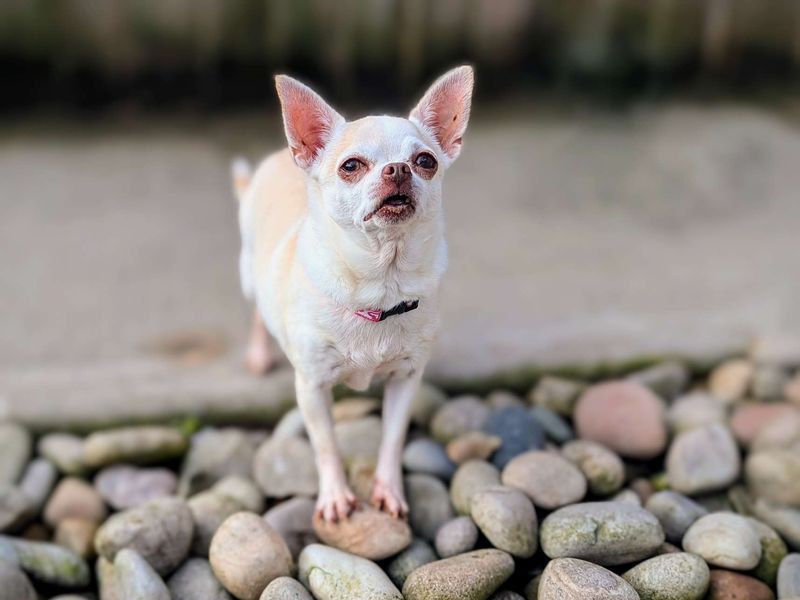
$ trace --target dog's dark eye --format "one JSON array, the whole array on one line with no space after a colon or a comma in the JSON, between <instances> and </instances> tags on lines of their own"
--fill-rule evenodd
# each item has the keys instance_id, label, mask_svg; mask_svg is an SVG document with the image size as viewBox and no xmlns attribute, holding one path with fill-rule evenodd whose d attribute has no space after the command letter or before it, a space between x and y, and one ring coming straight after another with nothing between
<instances>
[{"instance_id":1,"label":"dog's dark eye","mask_svg":"<svg viewBox=\"0 0 800 600\"><path fill-rule=\"evenodd\" d=\"M340 169L345 172L352 173L358 170L364 164L360 160L353 158L347 160L341 165Z\"/></svg>"},{"instance_id":2,"label":"dog's dark eye","mask_svg":"<svg viewBox=\"0 0 800 600\"><path fill-rule=\"evenodd\" d=\"M423 169L429 170L435 168L437 164L436 160L430 153L423 152L416 157L415 161L415 165Z\"/></svg>"}]
</instances>

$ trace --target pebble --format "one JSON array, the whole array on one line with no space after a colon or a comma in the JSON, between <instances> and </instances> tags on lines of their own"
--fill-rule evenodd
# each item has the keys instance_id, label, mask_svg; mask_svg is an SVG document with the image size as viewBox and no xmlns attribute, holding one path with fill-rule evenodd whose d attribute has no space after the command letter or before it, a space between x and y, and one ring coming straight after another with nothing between
<instances>
[{"instance_id":1,"label":"pebble","mask_svg":"<svg viewBox=\"0 0 800 600\"><path fill-rule=\"evenodd\" d=\"M411 545L399 554L389 562L386 568L386 572L397 587L401 589L409 574L416 569L424 565L437 560L436 554L430 544L424 540L420 539L416 539L412 541Z\"/></svg>"},{"instance_id":2,"label":"pebble","mask_svg":"<svg viewBox=\"0 0 800 600\"><path fill-rule=\"evenodd\" d=\"M761 557L762 550L758 535L746 518L733 513L718 512L703 516L693 523L684 536L682 544L684 550L700 555L711 565L738 570L747 570L755 568Z\"/></svg>"},{"instance_id":3,"label":"pebble","mask_svg":"<svg viewBox=\"0 0 800 600\"><path fill-rule=\"evenodd\" d=\"M382 436L382 422L380 417L370 416L359 419L337 423L334 427L334 433L341 456L344 462L348 464L357 459L370 458L377 458Z\"/></svg>"},{"instance_id":4,"label":"pebble","mask_svg":"<svg viewBox=\"0 0 800 600\"><path fill-rule=\"evenodd\" d=\"M779 600L794 598L800 597L800 554L794 553L786 556L780 564L777 576L777 590Z\"/></svg>"},{"instance_id":5,"label":"pebble","mask_svg":"<svg viewBox=\"0 0 800 600\"><path fill-rule=\"evenodd\" d=\"M610 571L596 564L573 558L558 558L549 562L542 574L538 589L537 600L638 600L639 596L629 583Z\"/></svg>"},{"instance_id":6,"label":"pebble","mask_svg":"<svg viewBox=\"0 0 800 600\"><path fill-rule=\"evenodd\" d=\"M741 467L739 450L729 428L719 424L714 424L695 429L679 434L673 441L668 452L666 460L667 477L670 485L674 490L685 494L692 495L715 491L729 487L739 476Z\"/></svg>"},{"instance_id":7,"label":"pebble","mask_svg":"<svg viewBox=\"0 0 800 600\"><path fill-rule=\"evenodd\" d=\"M501 486L497 486L480 491L473 497L471 505L471 516L476 525L494 547L520 558L529 558L536 552L537 546L538 522L534 506L526 495L515 489Z\"/></svg>"},{"instance_id":8,"label":"pebble","mask_svg":"<svg viewBox=\"0 0 800 600\"><path fill-rule=\"evenodd\" d=\"M557 454L544 451L531 451L519 455L509 462L502 471L501 480L504 485L521 490L538 506L549 510L578 502L585 496L587 489L587 480L579 469L570 461Z\"/></svg>"},{"instance_id":9,"label":"pebble","mask_svg":"<svg viewBox=\"0 0 800 600\"><path fill-rule=\"evenodd\" d=\"M241 600L257 600L268 584L277 577L290 575L293 567L292 557L283 539L257 514L246 512L239 512L227 518L218 529L211 542L209 553L210 564L216 577L230 593Z\"/></svg>"},{"instance_id":10,"label":"pebble","mask_svg":"<svg viewBox=\"0 0 800 600\"><path fill-rule=\"evenodd\" d=\"M499 389L489 393L486 398L486 404L491 409L497 409L512 406L525 406L525 401L514 393L507 390Z\"/></svg>"},{"instance_id":11,"label":"pebble","mask_svg":"<svg viewBox=\"0 0 800 600\"><path fill-rule=\"evenodd\" d=\"M644 561L622 574L622 578L632 586L643 600L703 600L709 584L710 573L706 562L699 556L684 552L677 552L657 556Z\"/></svg>"},{"instance_id":12,"label":"pebble","mask_svg":"<svg viewBox=\"0 0 800 600\"><path fill-rule=\"evenodd\" d=\"M489 416L490 410L487 405L476 396L460 396L449 401L436 411L430 423L430 430L433 438L445 445L462 434L471 431L478 431L482 429Z\"/></svg>"},{"instance_id":13,"label":"pebble","mask_svg":"<svg viewBox=\"0 0 800 600\"><path fill-rule=\"evenodd\" d=\"M789 379L789 374L784 368L774 365L761 365L756 367L751 384L751 395L757 399L768 401L773 401L781 398L785 387Z\"/></svg>"},{"instance_id":14,"label":"pebble","mask_svg":"<svg viewBox=\"0 0 800 600\"><path fill-rule=\"evenodd\" d=\"M565 444L562 448L562 455L569 460L577 465L587 480L589 489L594 494L600 496L607 496L616 492L621 488L625 480L625 470L624 463L618 455L606 447L598 443L585 440L578 440Z\"/></svg>"},{"instance_id":15,"label":"pebble","mask_svg":"<svg viewBox=\"0 0 800 600\"><path fill-rule=\"evenodd\" d=\"M641 499L637 493L631 489L624 489L619 492L610 498L609 499L610 501L619 502L629 503L639 507L641 507L642 503Z\"/></svg>"},{"instance_id":16,"label":"pebble","mask_svg":"<svg viewBox=\"0 0 800 600\"><path fill-rule=\"evenodd\" d=\"M203 429L192 436L191 444L182 465L178 489L181 496L187 497L207 489L221 479L230 475L251 476L253 468L253 457L257 449L253 439L240 429L209 429Z\"/></svg>"},{"instance_id":17,"label":"pebble","mask_svg":"<svg viewBox=\"0 0 800 600\"><path fill-rule=\"evenodd\" d=\"M183 455L188 447L187 438L177 429L164 426L136 426L134 427L124 427L92 433L85 439L83 449L83 462L90 467L101 467L117 463L127 463L142 464L169 460Z\"/></svg>"},{"instance_id":18,"label":"pebble","mask_svg":"<svg viewBox=\"0 0 800 600\"><path fill-rule=\"evenodd\" d=\"M237 475L231 475L220 480L212 486L211 490L216 493L233 498L243 506L246 511L259 513L263 512L265 504L264 498L258 486L251 480L245 477Z\"/></svg>"},{"instance_id":19,"label":"pebble","mask_svg":"<svg viewBox=\"0 0 800 600\"><path fill-rule=\"evenodd\" d=\"M546 517L540 526L540 544L545 554L551 558L571 557L585 559L604 566L623 564L651 557L665 540L664 532L655 516L642 508L629 503L617 502L589 502L560 508Z\"/></svg>"},{"instance_id":20,"label":"pebble","mask_svg":"<svg viewBox=\"0 0 800 600\"><path fill-rule=\"evenodd\" d=\"M113 563L101 556L99 556L95 564L95 573L98 585L98 589L100 600L124 600L116 586L116 580Z\"/></svg>"},{"instance_id":21,"label":"pebble","mask_svg":"<svg viewBox=\"0 0 800 600\"><path fill-rule=\"evenodd\" d=\"M173 472L165 468L142 468L126 465L118 465L104 468L94 477L94 487L108 504L116 510L125 510L158 498L174 494L177 486L177 478Z\"/></svg>"},{"instance_id":22,"label":"pebble","mask_svg":"<svg viewBox=\"0 0 800 600\"><path fill-rule=\"evenodd\" d=\"M510 577L514 570L514 562L509 554L495 549L478 550L433 562L419 568L410 574L403 587L403 597L407 600L486 600L494 592Z\"/></svg>"},{"instance_id":23,"label":"pebble","mask_svg":"<svg viewBox=\"0 0 800 600\"><path fill-rule=\"evenodd\" d=\"M37 600L37 595L28 577L18 568L13 564L4 560L0 559L0 597L4 600Z\"/></svg>"},{"instance_id":24,"label":"pebble","mask_svg":"<svg viewBox=\"0 0 800 600\"><path fill-rule=\"evenodd\" d=\"M38 458L29 463L20 481L18 489L30 499L35 512L40 512L50 495L53 489L58 476L57 470L54 464L46 458Z\"/></svg>"},{"instance_id":25,"label":"pebble","mask_svg":"<svg viewBox=\"0 0 800 600\"><path fill-rule=\"evenodd\" d=\"M409 523L415 534L429 541L433 541L440 526L453 517L453 513L447 488L440 480L430 475L420 474L411 474L405 477L405 489L409 507Z\"/></svg>"},{"instance_id":26,"label":"pebble","mask_svg":"<svg viewBox=\"0 0 800 600\"><path fill-rule=\"evenodd\" d=\"M669 408L666 415L668 425L673 433L679 433L693 429L717 423L725 423L727 416L727 410L725 404L715 397L703 392L696 392L677 398Z\"/></svg>"},{"instance_id":27,"label":"pebble","mask_svg":"<svg viewBox=\"0 0 800 600\"><path fill-rule=\"evenodd\" d=\"M750 387L754 373L754 365L746 359L730 359L720 364L711 371L708 382L709 390L711 394L726 403L732 403L744 398Z\"/></svg>"},{"instance_id":28,"label":"pebble","mask_svg":"<svg viewBox=\"0 0 800 600\"><path fill-rule=\"evenodd\" d=\"M664 530L667 540L673 543L680 543L689 527L698 519L708 513L704 507L691 499L677 492L667 490L658 492L652 495L645 504L645 508L658 519Z\"/></svg>"},{"instance_id":29,"label":"pebble","mask_svg":"<svg viewBox=\"0 0 800 600\"><path fill-rule=\"evenodd\" d=\"M408 471L429 474L447 480L451 478L457 466L451 461L442 445L429 438L418 438L409 442L404 449L402 461L404 468Z\"/></svg>"},{"instance_id":30,"label":"pebble","mask_svg":"<svg viewBox=\"0 0 800 600\"><path fill-rule=\"evenodd\" d=\"M273 430L271 439L276 440L292 437L304 437L306 434L305 426L302 415L296 406L284 414Z\"/></svg>"},{"instance_id":31,"label":"pebble","mask_svg":"<svg viewBox=\"0 0 800 600\"><path fill-rule=\"evenodd\" d=\"M419 387L412 401L411 408L411 421L420 428L426 429L435 413L447 402L448 398L441 390L427 383L422 383Z\"/></svg>"},{"instance_id":32,"label":"pebble","mask_svg":"<svg viewBox=\"0 0 800 600\"><path fill-rule=\"evenodd\" d=\"M437 554L442 558L446 558L467 552L473 549L477 543L478 535L478 529L473 520L467 516L461 516L453 519L443 524L439 529L436 535L435 546Z\"/></svg>"},{"instance_id":33,"label":"pebble","mask_svg":"<svg viewBox=\"0 0 800 600\"><path fill-rule=\"evenodd\" d=\"M346 469L347 479L356 498L362 502L371 503L371 497L375 482L375 471L377 463L377 459L372 457L357 457L346 464Z\"/></svg>"},{"instance_id":34,"label":"pebble","mask_svg":"<svg viewBox=\"0 0 800 600\"><path fill-rule=\"evenodd\" d=\"M515 592L508 590L503 590L492 595L489 600L525 600L525 598L519 594Z\"/></svg>"},{"instance_id":35,"label":"pebble","mask_svg":"<svg viewBox=\"0 0 800 600\"><path fill-rule=\"evenodd\" d=\"M788 380L783 390L783 397L794 405L800 405L800 371Z\"/></svg>"},{"instance_id":36,"label":"pebble","mask_svg":"<svg viewBox=\"0 0 800 600\"><path fill-rule=\"evenodd\" d=\"M313 600L312 596L300 582L290 577L279 577L271 582L265 589L259 600Z\"/></svg>"},{"instance_id":37,"label":"pebble","mask_svg":"<svg viewBox=\"0 0 800 600\"><path fill-rule=\"evenodd\" d=\"M372 560L381 560L398 553L410 545L412 537L410 527L403 521L369 506L362 506L357 509L346 519L335 522L325 521L316 514L312 522L316 534L323 543L355 555Z\"/></svg>"},{"instance_id":38,"label":"pebble","mask_svg":"<svg viewBox=\"0 0 800 600\"><path fill-rule=\"evenodd\" d=\"M773 504L761 498L757 498L752 506L753 513L756 517L776 530L787 542L793 549L800 550L800 510Z\"/></svg>"},{"instance_id":39,"label":"pebble","mask_svg":"<svg viewBox=\"0 0 800 600\"><path fill-rule=\"evenodd\" d=\"M788 548L782 539L775 530L764 523L754 518L747 518L757 535L762 549L761 558L752 573L756 577L771 586L775 585L780 564L788 553Z\"/></svg>"},{"instance_id":40,"label":"pebble","mask_svg":"<svg viewBox=\"0 0 800 600\"><path fill-rule=\"evenodd\" d=\"M639 498L642 506L643 506L655 491L653 483L648 479L640 477L630 481L630 489L636 493Z\"/></svg>"},{"instance_id":41,"label":"pebble","mask_svg":"<svg viewBox=\"0 0 800 600\"><path fill-rule=\"evenodd\" d=\"M583 383L555 376L543 376L529 394L529 401L536 406L547 408L564 417L571 417L578 398L586 387Z\"/></svg>"},{"instance_id":42,"label":"pebble","mask_svg":"<svg viewBox=\"0 0 800 600\"><path fill-rule=\"evenodd\" d=\"M754 363L761 364L769 364L789 368L800 366L800 338L792 334L772 334L757 338L751 346L749 350L749 356Z\"/></svg>"},{"instance_id":43,"label":"pebble","mask_svg":"<svg viewBox=\"0 0 800 600\"><path fill-rule=\"evenodd\" d=\"M303 547L318 541L312 525L312 521L315 510L315 503L313 499L302 497L295 497L274 506L263 516L267 523L284 538L293 557L297 559Z\"/></svg>"},{"instance_id":44,"label":"pebble","mask_svg":"<svg viewBox=\"0 0 800 600\"><path fill-rule=\"evenodd\" d=\"M1 422L0 427L0 485L12 485L17 483L31 456L32 442L30 433L20 425L10 422Z\"/></svg>"},{"instance_id":45,"label":"pebble","mask_svg":"<svg viewBox=\"0 0 800 600\"><path fill-rule=\"evenodd\" d=\"M359 397L343 398L333 404L332 411L332 416L335 422L345 421L358 419L379 411L381 404L377 398Z\"/></svg>"},{"instance_id":46,"label":"pebble","mask_svg":"<svg viewBox=\"0 0 800 600\"><path fill-rule=\"evenodd\" d=\"M774 600L775 596L770 588L762 582L752 577L729 571L715 569L710 571L710 583L706 600Z\"/></svg>"},{"instance_id":47,"label":"pebble","mask_svg":"<svg viewBox=\"0 0 800 600\"><path fill-rule=\"evenodd\" d=\"M403 596L398 590L383 570L370 560L333 548L319 544L313 544L304 548L299 558L298 571L298 578L312 593L317 600L403 600Z\"/></svg>"},{"instance_id":48,"label":"pebble","mask_svg":"<svg viewBox=\"0 0 800 600\"><path fill-rule=\"evenodd\" d=\"M21 568L35 580L56 586L67 588L81 588L87 586L90 581L90 574L88 566L82 558L72 551L52 543L25 540L17 538L5 538L10 542L16 553Z\"/></svg>"},{"instance_id":49,"label":"pebble","mask_svg":"<svg viewBox=\"0 0 800 600\"><path fill-rule=\"evenodd\" d=\"M11 542L9 537L0 535L0 559L10 563L16 566L19 566L19 560L13 545Z\"/></svg>"},{"instance_id":50,"label":"pebble","mask_svg":"<svg viewBox=\"0 0 800 600\"><path fill-rule=\"evenodd\" d=\"M53 541L57 544L69 549L85 559L93 557L95 553L94 548L94 537L98 528L98 523L79 518L71 518L63 518L58 524L54 534Z\"/></svg>"},{"instance_id":51,"label":"pebble","mask_svg":"<svg viewBox=\"0 0 800 600\"><path fill-rule=\"evenodd\" d=\"M43 436L38 443L37 448L38 454L53 462L61 473L68 475L81 475L88 469L83 460L83 450L84 440L77 436L65 433L51 433Z\"/></svg>"},{"instance_id":52,"label":"pebble","mask_svg":"<svg viewBox=\"0 0 800 600\"><path fill-rule=\"evenodd\" d=\"M298 437L289 437L282 439L271 439L263 443L256 452L253 463L254 478L263 492L267 497L280 498L296 495L316 495L318 488L318 477L313 449L306 439Z\"/></svg>"},{"instance_id":53,"label":"pebble","mask_svg":"<svg viewBox=\"0 0 800 600\"><path fill-rule=\"evenodd\" d=\"M763 427L761 429L751 443L750 451L756 451L770 449L774 448L779 449L800 451L800 410L787 414L781 419L770 422Z\"/></svg>"},{"instance_id":54,"label":"pebble","mask_svg":"<svg viewBox=\"0 0 800 600\"><path fill-rule=\"evenodd\" d=\"M213 490L206 490L190 498L187 503L192 515L194 523L194 535L190 551L197 556L207 557L212 538L219 527L230 516L245 509L242 504L232 497L217 493Z\"/></svg>"},{"instance_id":55,"label":"pebble","mask_svg":"<svg viewBox=\"0 0 800 600\"><path fill-rule=\"evenodd\" d=\"M667 438L663 402L647 388L640 384L630 381L611 381L592 385L583 393L576 406L574 416L575 426L580 438L601 443L624 457L639 459L651 459L662 453L666 446Z\"/></svg>"},{"instance_id":56,"label":"pebble","mask_svg":"<svg viewBox=\"0 0 800 600\"><path fill-rule=\"evenodd\" d=\"M492 455L492 463L502 470L513 458L526 451L543 448L545 443L545 433L540 423L525 408L513 406L492 411L485 423L483 429L488 434L500 437L503 445Z\"/></svg>"},{"instance_id":57,"label":"pebble","mask_svg":"<svg viewBox=\"0 0 800 600\"><path fill-rule=\"evenodd\" d=\"M546 437L559 444L565 443L575 438L575 434L571 427L563 417L548 408L540 406L535 406L528 411L544 429Z\"/></svg>"},{"instance_id":58,"label":"pebble","mask_svg":"<svg viewBox=\"0 0 800 600\"><path fill-rule=\"evenodd\" d=\"M54 528L63 518L78 518L97 523L104 521L108 513L104 502L101 496L91 485L80 479L73 477L68 477L61 480L53 492L44 509L44 520L49 526Z\"/></svg>"},{"instance_id":59,"label":"pebble","mask_svg":"<svg viewBox=\"0 0 800 600\"><path fill-rule=\"evenodd\" d=\"M467 516L470 512L470 502L473 495L482 489L500 484L500 471L490 463L485 461L473 460L460 465L456 471L450 484L450 499L457 513Z\"/></svg>"},{"instance_id":60,"label":"pebble","mask_svg":"<svg viewBox=\"0 0 800 600\"><path fill-rule=\"evenodd\" d=\"M785 402L763 403L757 403L747 402L737 406L730 421L730 427L739 443L746 447L750 446L761 430L772 422L786 418L800 411L796 406Z\"/></svg>"},{"instance_id":61,"label":"pebble","mask_svg":"<svg viewBox=\"0 0 800 600\"><path fill-rule=\"evenodd\" d=\"M114 560L114 570L115 584L126 600L171 600L170 592L166 585L145 559L132 549L123 549L118 552Z\"/></svg>"},{"instance_id":62,"label":"pebble","mask_svg":"<svg viewBox=\"0 0 800 600\"><path fill-rule=\"evenodd\" d=\"M16 487L5 484L0 484L0 532L16 531L24 525L35 515L36 509L34 502L23 491Z\"/></svg>"},{"instance_id":63,"label":"pebble","mask_svg":"<svg viewBox=\"0 0 800 600\"><path fill-rule=\"evenodd\" d=\"M470 431L460 435L448 443L446 449L446 454L452 462L459 465L469 460L477 459L480 460L486 460L501 446L502 440L500 437L491 435L478 431Z\"/></svg>"},{"instance_id":64,"label":"pebble","mask_svg":"<svg viewBox=\"0 0 800 600\"><path fill-rule=\"evenodd\" d=\"M775 503L796 506L800 506L800 454L795 450L770 449L749 453L745 463L745 476L750 489L757 495Z\"/></svg>"},{"instance_id":65,"label":"pebble","mask_svg":"<svg viewBox=\"0 0 800 600\"><path fill-rule=\"evenodd\" d=\"M189 551L193 535L194 526L191 512L185 501L171 496L151 501L143 505L112 515L99 529L95 538L95 547L98 553L108 560L113 560L117 552L124 548L130 548L137 551L160 574L169 573L182 563Z\"/></svg>"},{"instance_id":66,"label":"pebble","mask_svg":"<svg viewBox=\"0 0 800 600\"><path fill-rule=\"evenodd\" d=\"M665 361L635 372L627 376L627 379L645 386L658 396L671 401L685 390L690 380L691 375L689 369L684 363L677 361Z\"/></svg>"},{"instance_id":67,"label":"pebble","mask_svg":"<svg viewBox=\"0 0 800 600\"><path fill-rule=\"evenodd\" d=\"M214 575L208 560L201 558L191 558L175 571L168 581L169 591L173 600L232 600L231 597Z\"/></svg>"}]
</instances>

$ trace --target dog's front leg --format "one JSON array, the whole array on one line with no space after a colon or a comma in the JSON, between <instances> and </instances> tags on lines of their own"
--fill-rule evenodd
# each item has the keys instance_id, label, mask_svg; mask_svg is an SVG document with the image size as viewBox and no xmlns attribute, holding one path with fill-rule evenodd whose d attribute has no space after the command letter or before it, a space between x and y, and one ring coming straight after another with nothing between
<instances>
[{"instance_id":1,"label":"dog's front leg","mask_svg":"<svg viewBox=\"0 0 800 600\"><path fill-rule=\"evenodd\" d=\"M327 521L336 521L341 518L346 518L355 506L357 500L348 485L335 439L331 413L332 395L330 386L309 383L297 373L296 378L296 392L298 405L303 417L315 454L319 478L319 490L316 508L317 514Z\"/></svg>"},{"instance_id":2,"label":"dog's front leg","mask_svg":"<svg viewBox=\"0 0 800 600\"><path fill-rule=\"evenodd\" d=\"M401 459L406 435L410 419L411 404L421 378L421 371L400 374L393 373L386 384L383 409L383 434L375 476L375 482L371 500L375 506L384 510L396 517L403 517L409 512L403 491Z\"/></svg>"}]
</instances>

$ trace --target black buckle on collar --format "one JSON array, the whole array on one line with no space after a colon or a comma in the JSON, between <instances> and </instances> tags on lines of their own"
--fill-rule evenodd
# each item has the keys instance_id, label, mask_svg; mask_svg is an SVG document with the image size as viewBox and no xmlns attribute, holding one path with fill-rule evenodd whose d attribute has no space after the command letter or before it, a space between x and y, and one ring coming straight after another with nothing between
<instances>
[{"instance_id":1,"label":"black buckle on collar","mask_svg":"<svg viewBox=\"0 0 800 600\"><path fill-rule=\"evenodd\" d=\"M383 311L379 320L382 321L391 316L401 314L412 311L418 308L419 300L415 300L411 301L404 301L395 306L390 309Z\"/></svg>"}]
</instances>

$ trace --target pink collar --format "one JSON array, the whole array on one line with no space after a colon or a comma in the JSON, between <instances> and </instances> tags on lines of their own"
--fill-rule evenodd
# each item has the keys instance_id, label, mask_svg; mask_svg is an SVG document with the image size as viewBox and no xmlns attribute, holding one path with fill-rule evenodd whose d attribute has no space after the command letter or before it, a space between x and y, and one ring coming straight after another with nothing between
<instances>
[{"instance_id":1,"label":"pink collar","mask_svg":"<svg viewBox=\"0 0 800 600\"><path fill-rule=\"evenodd\" d=\"M354 314L368 321L375 322L380 322L391 316L405 313L416 309L419 304L419 300L415 300L411 301L404 301L391 308L386 310L372 309L366 309L355 311Z\"/></svg>"}]
</instances>

